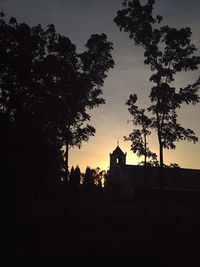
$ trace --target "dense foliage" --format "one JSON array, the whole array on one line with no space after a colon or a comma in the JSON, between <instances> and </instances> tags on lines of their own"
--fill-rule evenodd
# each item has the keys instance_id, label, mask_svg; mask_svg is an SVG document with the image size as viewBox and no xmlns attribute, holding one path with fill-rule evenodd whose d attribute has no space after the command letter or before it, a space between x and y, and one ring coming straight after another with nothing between
<instances>
[{"instance_id":1,"label":"dense foliage","mask_svg":"<svg viewBox=\"0 0 200 267\"><path fill-rule=\"evenodd\" d=\"M153 85L150 90L149 96L151 103L148 109L152 116L152 122L151 127L155 129L157 133L159 145L160 167L164 166L163 153L163 149L174 149L176 141L186 140L195 142L199 141L192 129L182 127L178 121L178 111L183 104L195 104L199 102L199 97L198 93L200 80L198 80L192 84L188 85L183 88L175 88L173 84L176 74L185 71L196 71L200 62L200 57L195 55L196 47L191 42L191 29L187 27L178 29L161 24L163 18L159 15L155 16L153 11L155 0L148 0L146 4L142 5L139 0L125 0L123 3L124 8L118 12L114 20L120 30L127 32L136 45L144 48L144 63L149 66L152 73L150 80Z\"/></svg>"},{"instance_id":2,"label":"dense foliage","mask_svg":"<svg viewBox=\"0 0 200 267\"><path fill-rule=\"evenodd\" d=\"M41 184L55 183L64 170L64 152L61 147L66 144L66 170L68 174L68 149L72 146L81 146L82 141L87 141L91 135L95 135L95 129L86 122L90 120L89 110L105 102L101 96L103 83L108 71L114 64L111 54L112 49L112 43L108 41L106 34L92 34L86 44L86 50L82 53L78 53L75 46L69 38L56 32L54 25L48 25L45 30L39 25L31 27L24 23L18 23L14 17L7 22L2 12L0 18L0 51L1 55L0 68L0 121L1 125L0 138L0 155L2 191L7 192L11 184L15 189L23 186L23 191L31 190Z\"/></svg>"}]
</instances>

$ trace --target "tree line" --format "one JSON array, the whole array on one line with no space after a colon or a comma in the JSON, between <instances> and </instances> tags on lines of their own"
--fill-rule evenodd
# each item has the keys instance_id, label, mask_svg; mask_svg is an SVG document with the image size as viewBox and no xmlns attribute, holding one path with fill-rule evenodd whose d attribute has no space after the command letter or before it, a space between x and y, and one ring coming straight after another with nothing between
<instances>
[{"instance_id":1,"label":"tree line","mask_svg":"<svg viewBox=\"0 0 200 267\"><path fill-rule=\"evenodd\" d=\"M83 193L87 194L101 192L103 188L106 188L108 184L108 177L109 173L104 170L100 171L100 167L95 169L88 166L83 174L82 174L78 165L74 168L73 165L69 173L69 175L67 180L66 182L63 178L62 180L64 183L68 192L72 193Z\"/></svg>"}]
</instances>

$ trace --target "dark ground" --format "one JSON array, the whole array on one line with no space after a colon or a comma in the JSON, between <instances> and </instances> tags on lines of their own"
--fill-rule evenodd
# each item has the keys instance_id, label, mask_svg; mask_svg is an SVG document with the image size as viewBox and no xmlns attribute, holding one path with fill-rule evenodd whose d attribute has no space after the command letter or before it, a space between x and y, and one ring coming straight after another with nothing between
<instances>
[{"instance_id":1,"label":"dark ground","mask_svg":"<svg viewBox=\"0 0 200 267\"><path fill-rule=\"evenodd\" d=\"M33 208L28 221L19 219L8 223L1 223L1 244L1 257L0 266L81 266L134 266L138 267L143 266L177 266L181 267L200 266L200 202L179 202L181 203L169 202L167 205L165 224L161 226L159 216L159 205L155 203L149 204L149 223L144 225L144 207L141 202L112 200L99 198L80 198L74 197L65 201L65 205L58 202L40 203Z\"/></svg>"}]
</instances>

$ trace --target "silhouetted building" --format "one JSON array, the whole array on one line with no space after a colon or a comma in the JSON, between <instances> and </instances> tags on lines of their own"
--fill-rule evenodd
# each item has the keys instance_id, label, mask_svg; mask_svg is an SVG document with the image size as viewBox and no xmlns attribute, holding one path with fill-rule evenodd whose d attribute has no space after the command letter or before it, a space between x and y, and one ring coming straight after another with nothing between
<instances>
[{"instance_id":1,"label":"silhouetted building","mask_svg":"<svg viewBox=\"0 0 200 267\"><path fill-rule=\"evenodd\" d=\"M110 153L110 169L115 167L119 165L119 166L123 166L126 165L126 156L127 154L122 151L119 146L118 144L116 148L113 152L114 153Z\"/></svg>"},{"instance_id":2,"label":"silhouetted building","mask_svg":"<svg viewBox=\"0 0 200 267\"><path fill-rule=\"evenodd\" d=\"M179 194L177 192L187 195L192 193L198 195L200 200L200 170L190 169L165 167L161 169L160 167L147 166L131 165L126 165L126 153L124 153L118 145L114 151L110 155L110 181L111 187L113 187L116 194L118 194L123 197L130 198L134 196L139 192L143 190L145 184L151 190L158 190L160 187L160 179L163 179L164 183L165 190L171 193Z\"/></svg>"}]
</instances>

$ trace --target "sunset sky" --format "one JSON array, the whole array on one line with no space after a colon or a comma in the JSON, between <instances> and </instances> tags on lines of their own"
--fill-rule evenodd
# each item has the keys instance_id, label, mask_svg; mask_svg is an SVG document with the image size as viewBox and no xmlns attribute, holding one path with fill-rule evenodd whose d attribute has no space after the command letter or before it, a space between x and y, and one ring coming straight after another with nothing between
<instances>
[{"instance_id":1,"label":"sunset sky","mask_svg":"<svg viewBox=\"0 0 200 267\"><path fill-rule=\"evenodd\" d=\"M69 37L76 46L79 52L84 51L84 45L92 33L106 33L109 41L113 42L114 47L113 56L115 63L114 69L110 70L104 84L103 91L103 95L106 100L106 104L99 107L91 112L91 123L96 129L96 135L90 139L88 143L84 143L81 149L70 149L69 160L70 167L78 165L83 172L87 166L94 168L99 167L103 170L109 168L109 154L115 149L118 140L122 150L127 153L127 164L135 164L144 159L140 159L130 151L130 142L124 142L123 136L128 135L133 127L132 125L126 123L130 118L125 102L131 93L137 93L139 101L138 104L142 107L147 107L149 103L149 89L151 85L149 81L150 74L148 66L144 65L143 49L135 46L125 33L121 32L113 21L117 11L121 8L121 0L2 0L0 3L0 9L5 13L7 18L13 16L17 18L18 22L24 22L32 26L40 24L44 27L49 24L53 23L55 25L57 32ZM192 39L197 48L200 55L200 0L156 0L156 13L162 15L165 23L171 26L180 27L188 26L192 28ZM184 168L191 168L200 169L200 141L196 144L185 142L181 142L177 144L176 150L165 151L164 156L165 164L173 163L177 163ZM193 107L183 107L180 111L179 121L184 126L193 129L200 139L200 103ZM177 76L174 85L180 87L193 82L200 76L200 70L195 72L185 73ZM156 135L154 132L149 139L149 146L154 152L158 152L158 144Z\"/></svg>"}]
</instances>

